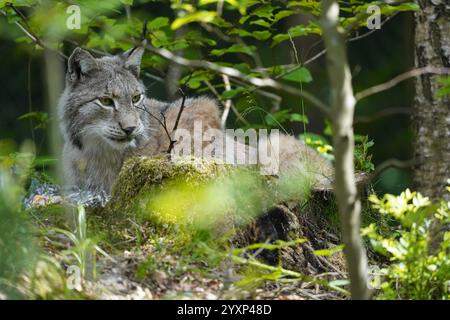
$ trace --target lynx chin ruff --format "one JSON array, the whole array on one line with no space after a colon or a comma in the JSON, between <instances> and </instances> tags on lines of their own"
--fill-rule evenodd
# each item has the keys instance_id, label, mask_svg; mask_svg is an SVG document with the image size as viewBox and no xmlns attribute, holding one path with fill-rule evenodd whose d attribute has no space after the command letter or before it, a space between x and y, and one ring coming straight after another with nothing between
<instances>
[{"instance_id":1,"label":"lynx chin ruff","mask_svg":"<svg viewBox=\"0 0 450 320\"><path fill-rule=\"evenodd\" d=\"M65 89L59 101L60 122L65 141L63 153L63 163L66 181L69 186L96 192L101 191L109 193L125 159L134 155L156 155L166 152L169 146L169 141L164 129L154 116L165 119L167 128L173 128L181 103L177 101L170 103L162 102L146 97L145 88L139 76L141 58L144 50L140 48L135 48L117 56L96 58L82 48L76 48L69 58ZM317 178L330 177L332 172L331 165L317 153L293 137L280 135L279 150L280 172L285 173L295 170L310 170ZM178 128L193 131L194 121L201 120L203 133L208 129L216 130L217 134L227 139L225 133L220 130L220 111L215 101L206 97L185 99L185 108L181 116ZM238 152L253 152L248 146L241 144L238 148Z\"/></svg>"}]
</instances>

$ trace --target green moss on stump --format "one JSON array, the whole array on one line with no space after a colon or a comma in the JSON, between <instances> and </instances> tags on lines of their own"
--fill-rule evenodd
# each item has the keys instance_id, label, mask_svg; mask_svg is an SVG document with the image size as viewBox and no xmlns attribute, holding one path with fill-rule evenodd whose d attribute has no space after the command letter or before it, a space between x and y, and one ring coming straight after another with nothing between
<instances>
[{"instance_id":1,"label":"green moss on stump","mask_svg":"<svg viewBox=\"0 0 450 320\"><path fill-rule=\"evenodd\" d=\"M231 166L207 160L189 158L179 159L175 162L165 157L134 157L125 162L113 188L112 196L106 207L98 210L91 216L92 224L104 230L108 230L106 242L115 243L124 243L128 245L146 242L149 238L160 237L173 237L173 234L177 234L177 239L185 238L180 233L193 233L185 218L170 220L166 212L162 214L157 206L165 202L174 203L175 208L183 209L183 200L190 205L196 201L195 196L201 196L201 190L211 183L225 176L232 170ZM180 199L175 196L168 201L164 201L164 196L181 190ZM193 195L191 200L189 195L192 189Z\"/></svg>"},{"instance_id":2,"label":"green moss on stump","mask_svg":"<svg viewBox=\"0 0 450 320\"><path fill-rule=\"evenodd\" d=\"M227 171L228 166L211 161L199 159L181 159L174 162L165 157L149 158L151 157L135 157L126 161L113 188L112 198L106 209L108 213L124 215L130 214L135 208L136 202L142 195L147 195L156 189L160 190L164 190L170 182L176 181L186 183L193 186L200 185L223 176Z\"/></svg>"}]
</instances>

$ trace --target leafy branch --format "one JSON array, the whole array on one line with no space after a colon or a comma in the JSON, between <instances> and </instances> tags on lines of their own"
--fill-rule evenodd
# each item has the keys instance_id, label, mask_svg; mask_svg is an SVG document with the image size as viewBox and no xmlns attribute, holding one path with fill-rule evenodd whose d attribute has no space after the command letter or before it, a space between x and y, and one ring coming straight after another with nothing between
<instances>
[{"instance_id":1,"label":"leafy branch","mask_svg":"<svg viewBox=\"0 0 450 320\"><path fill-rule=\"evenodd\" d=\"M189 68L200 69L205 69L219 74L223 74L232 78L236 78L244 82L255 86L261 88L267 87L289 94L302 97L307 100L327 117L330 116L329 108L321 101L313 95L308 92L286 84L276 81L271 78L258 78L247 75L236 69L219 65L208 61L196 60L192 60L181 57L174 54L170 51L164 48L157 48L147 44L145 47L148 51L165 58L175 63Z\"/></svg>"},{"instance_id":2,"label":"leafy branch","mask_svg":"<svg viewBox=\"0 0 450 320\"><path fill-rule=\"evenodd\" d=\"M26 16L16 8L13 4L9 3L6 6L11 8L21 20L23 24L22 24L18 21L14 21L14 24L18 26L34 43L44 49L46 49L55 52L61 57L67 60L68 58L67 56L58 50L57 50L53 48L48 45L37 36L33 31L29 25ZM0 10L0 13L7 17L8 15L4 10Z\"/></svg>"}]
</instances>

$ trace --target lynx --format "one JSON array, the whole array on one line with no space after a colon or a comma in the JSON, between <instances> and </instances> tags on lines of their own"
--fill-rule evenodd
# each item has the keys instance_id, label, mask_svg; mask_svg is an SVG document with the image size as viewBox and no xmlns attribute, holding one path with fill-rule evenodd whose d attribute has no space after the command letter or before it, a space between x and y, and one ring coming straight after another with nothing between
<instances>
[{"instance_id":1,"label":"lynx","mask_svg":"<svg viewBox=\"0 0 450 320\"><path fill-rule=\"evenodd\" d=\"M59 106L61 129L64 135L63 166L66 182L70 186L95 192L103 191L109 194L116 178L126 158L136 155L153 156L167 152L170 142L164 127L172 128L179 113L182 101L163 102L147 97L145 87L139 76L141 59L144 52L143 48L137 47L118 55L95 58L87 51L76 47L68 61L65 89L60 99ZM313 168L314 173L320 176L331 176L331 165L312 149L290 136L280 135L279 149L280 170L286 172L290 170L305 170L306 167ZM203 131L212 129L227 140L226 134L220 129L220 109L213 99L206 97L186 98L177 128L192 131L195 121L201 121ZM250 153L255 151L250 147L242 143L238 148L238 152Z\"/></svg>"}]
</instances>

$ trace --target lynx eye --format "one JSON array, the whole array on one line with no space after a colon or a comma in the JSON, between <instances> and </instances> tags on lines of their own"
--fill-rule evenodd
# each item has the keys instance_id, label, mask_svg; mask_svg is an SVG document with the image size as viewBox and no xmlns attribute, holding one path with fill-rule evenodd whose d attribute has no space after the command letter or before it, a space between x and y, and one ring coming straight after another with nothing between
<instances>
[{"instance_id":1,"label":"lynx eye","mask_svg":"<svg viewBox=\"0 0 450 320\"><path fill-rule=\"evenodd\" d=\"M139 103L142 97L142 95L140 94L136 94L138 95L134 95L132 98L133 105L134 104L135 104Z\"/></svg>"},{"instance_id":2,"label":"lynx eye","mask_svg":"<svg viewBox=\"0 0 450 320\"><path fill-rule=\"evenodd\" d=\"M104 106L110 107L114 107L114 103L113 99L112 99L108 97L102 97L97 100Z\"/></svg>"}]
</instances>

